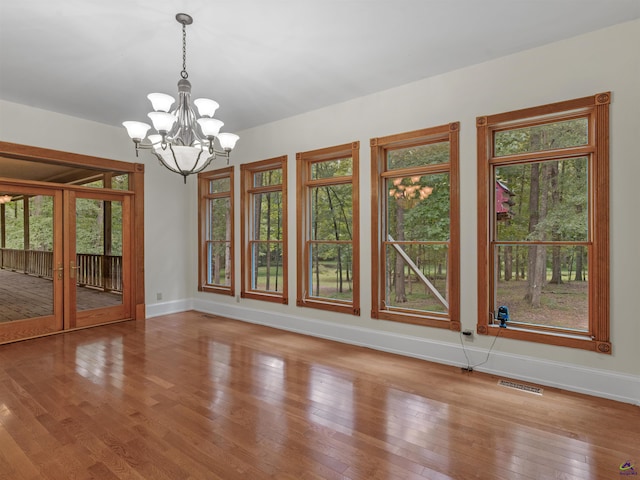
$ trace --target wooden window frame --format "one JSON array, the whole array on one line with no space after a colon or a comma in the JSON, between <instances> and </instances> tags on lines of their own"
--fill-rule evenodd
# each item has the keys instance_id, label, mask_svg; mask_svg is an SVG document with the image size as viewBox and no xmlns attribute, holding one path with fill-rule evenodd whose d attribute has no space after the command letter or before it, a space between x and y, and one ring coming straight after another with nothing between
<instances>
[{"instance_id":1,"label":"wooden window frame","mask_svg":"<svg viewBox=\"0 0 640 480\"><path fill-rule=\"evenodd\" d=\"M296 153L297 169L296 195L297 199L297 298L296 305L300 307L307 307L360 316L360 279L359 190L359 153L360 141L304 152ZM352 186L352 250L353 254L352 263L352 301L346 301L310 296L307 290L309 274L309 213L310 205L308 192L310 187L315 187L327 185L343 185L348 184ZM311 168L313 164L342 158L352 158L352 171L350 176L318 179L311 180Z\"/></svg>"},{"instance_id":2,"label":"wooden window frame","mask_svg":"<svg viewBox=\"0 0 640 480\"><path fill-rule=\"evenodd\" d=\"M235 243L234 234L234 168L232 166L225 168L204 172L198 174L199 221L198 224L200 244L198 249L199 255L199 275L198 290L201 291L231 296L235 296L235 258L234 247ZM209 199L229 197L230 233L230 256L231 260L230 265L231 270L230 275L230 282L229 286L207 284L207 278L208 264L209 260L207 252L207 221L208 209L207 204ZM222 179L229 178L230 187L228 192L213 193L209 193L209 181L214 180Z\"/></svg>"},{"instance_id":3,"label":"wooden window frame","mask_svg":"<svg viewBox=\"0 0 640 480\"><path fill-rule=\"evenodd\" d=\"M241 297L284 304L288 304L288 238L287 217L288 213L287 200L287 155L241 165L241 196L240 200L241 220ZM281 195L282 240L280 242L282 246L282 271L283 277L281 294L280 292L251 289L251 274L253 263L253 258L251 254L251 247L253 240L249 238L251 232L250 223L254 216L254 205L251 198L255 194L272 193L280 191ZM254 175L261 172L265 172L281 168L282 174L281 184L255 187L253 183Z\"/></svg>"},{"instance_id":4,"label":"wooden window frame","mask_svg":"<svg viewBox=\"0 0 640 480\"><path fill-rule=\"evenodd\" d=\"M371 205L371 215L372 235L371 239L372 269L372 318L460 331L460 217L459 194L459 121L448 124L389 136L370 139L371 155L371 182L372 186ZM414 310L404 310L400 308L389 309L384 303L385 271L384 244L387 242L383 239L387 201L387 194L383 191L386 178L402 175L434 174L448 173L450 182L450 205L449 276L448 280L449 310L445 315L432 312L420 313ZM448 163L428 165L403 169L387 170L387 152L394 149L438 143L448 141L450 147Z\"/></svg>"},{"instance_id":5,"label":"wooden window frame","mask_svg":"<svg viewBox=\"0 0 640 480\"><path fill-rule=\"evenodd\" d=\"M478 317L477 334L495 336L589 350L607 354L611 354L610 332L610 288L609 261L610 249L609 226L609 107L611 96L610 91L591 96L477 118L478 186ZM493 293L492 244L494 237L491 214L493 168L497 165L526 163L538 160L573 157L580 154L589 158L589 236L588 240L589 276L588 296L589 330L583 335L552 332L548 329L515 327L499 328L493 321L491 311L491 297ZM528 126L550 121L571 119L579 117L588 118L589 140L588 145L495 157L494 152L494 132L502 130Z\"/></svg>"}]
</instances>

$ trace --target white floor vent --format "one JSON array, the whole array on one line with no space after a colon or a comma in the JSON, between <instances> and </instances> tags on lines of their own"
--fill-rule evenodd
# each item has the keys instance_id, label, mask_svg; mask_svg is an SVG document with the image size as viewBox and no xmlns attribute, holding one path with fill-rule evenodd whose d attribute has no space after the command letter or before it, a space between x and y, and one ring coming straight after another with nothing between
<instances>
[{"instance_id":1,"label":"white floor vent","mask_svg":"<svg viewBox=\"0 0 640 480\"><path fill-rule=\"evenodd\" d=\"M497 385L503 386L509 388L515 389L534 394L539 395L543 395L543 389L541 388L523 384L511 381L505 380L499 380Z\"/></svg>"}]
</instances>

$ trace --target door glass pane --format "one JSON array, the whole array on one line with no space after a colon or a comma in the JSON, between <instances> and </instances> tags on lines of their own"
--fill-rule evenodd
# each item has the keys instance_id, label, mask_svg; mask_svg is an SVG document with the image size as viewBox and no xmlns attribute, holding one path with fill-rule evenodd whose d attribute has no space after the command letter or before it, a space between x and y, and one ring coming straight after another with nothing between
<instances>
[{"instance_id":1,"label":"door glass pane","mask_svg":"<svg viewBox=\"0 0 640 480\"><path fill-rule=\"evenodd\" d=\"M76 254L75 275L77 290L76 302L78 311L114 306L122 304L122 202L79 198L76 202Z\"/></svg>"},{"instance_id":2,"label":"door glass pane","mask_svg":"<svg viewBox=\"0 0 640 480\"><path fill-rule=\"evenodd\" d=\"M53 197L46 195L29 196L15 193L8 194L0 191L0 322L5 322L23 319L53 315L53 276L55 272L53 268Z\"/></svg>"}]
</instances>

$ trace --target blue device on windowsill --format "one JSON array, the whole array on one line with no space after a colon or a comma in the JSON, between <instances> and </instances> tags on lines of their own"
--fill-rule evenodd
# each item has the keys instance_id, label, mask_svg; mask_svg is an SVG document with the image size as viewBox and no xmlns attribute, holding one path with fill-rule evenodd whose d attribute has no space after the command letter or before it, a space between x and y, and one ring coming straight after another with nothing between
<instances>
[{"instance_id":1,"label":"blue device on windowsill","mask_svg":"<svg viewBox=\"0 0 640 480\"><path fill-rule=\"evenodd\" d=\"M508 307L503 305L498 308L497 314L497 318L500 322L500 328L505 328L507 327L506 322L510 321L509 320L509 312Z\"/></svg>"}]
</instances>

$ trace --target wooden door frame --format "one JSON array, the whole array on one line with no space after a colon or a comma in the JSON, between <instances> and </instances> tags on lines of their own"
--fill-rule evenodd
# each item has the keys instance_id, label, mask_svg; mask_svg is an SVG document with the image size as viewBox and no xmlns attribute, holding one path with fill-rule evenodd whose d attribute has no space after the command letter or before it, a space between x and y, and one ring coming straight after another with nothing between
<instances>
[{"instance_id":1,"label":"wooden door frame","mask_svg":"<svg viewBox=\"0 0 640 480\"><path fill-rule=\"evenodd\" d=\"M144 270L144 164L127 162L49 149L0 141L0 156L29 161L68 166L86 169L92 168L99 172L106 172L115 171L129 174L129 190L132 194L132 208L133 226L131 233L131 271L132 275L130 309L132 320L142 320L146 316ZM60 188L66 184L60 184L41 182L31 182L32 184L52 188ZM3 179L2 180L12 184L12 179ZM18 181L23 185L28 182Z\"/></svg>"}]
</instances>

